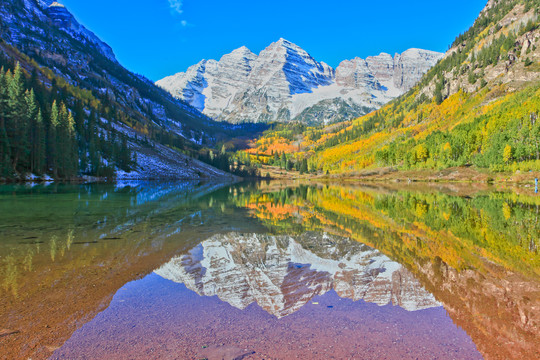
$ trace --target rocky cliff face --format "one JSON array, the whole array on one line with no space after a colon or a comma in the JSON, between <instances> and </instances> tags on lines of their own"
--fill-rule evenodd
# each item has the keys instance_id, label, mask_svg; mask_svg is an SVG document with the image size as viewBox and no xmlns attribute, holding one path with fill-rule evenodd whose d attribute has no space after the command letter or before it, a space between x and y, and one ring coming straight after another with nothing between
<instances>
[{"instance_id":1,"label":"rocky cliff face","mask_svg":"<svg viewBox=\"0 0 540 360\"><path fill-rule=\"evenodd\" d=\"M423 74L441 58L442 54L425 50L411 49L402 54L391 55L384 54L364 60L359 58L343 62L335 70L325 63L317 61L300 47L284 39L280 39L265 49L257 56L245 47L240 48L225 56L219 61L205 60L181 73L159 80L157 84L178 98L186 101L207 115L215 119L234 123L301 120L312 123L326 123L348 119L365 114L407 91L419 81ZM316 110L324 107L324 111Z\"/></svg>"},{"instance_id":2,"label":"rocky cliff face","mask_svg":"<svg viewBox=\"0 0 540 360\"><path fill-rule=\"evenodd\" d=\"M376 250L348 239L332 237L318 233L307 233L298 237L261 235L244 235L231 233L224 235L217 235L205 241L185 255L174 259L155 272L159 275L176 282L183 283L190 289L203 296L216 296L241 310L255 302L268 312L279 318L292 314L310 301L314 296L323 294L333 289L340 297L372 302L382 306L391 303L410 311L440 306L433 296L424 289L409 271Z\"/></svg>"},{"instance_id":3,"label":"rocky cliff face","mask_svg":"<svg viewBox=\"0 0 540 360\"><path fill-rule=\"evenodd\" d=\"M418 49L409 49L400 55L396 54L394 58L394 74L393 79L395 87L405 92L412 88L435 63L438 60L442 58L443 54L436 54Z\"/></svg>"},{"instance_id":4,"label":"rocky cliff face","mask_svg":"<svg viewBox=\"0 0 540 360\"><path fill-rule=\"evenodd\" d=\"M92 32L79 23L75 18L68 10L65 6L55 1L49 0L38 0L37 2L38 8L34 8L34 13L39 14L36 10L40 8L43 12L44 15L48 16L52 23L78 40L82 41L84 43L89 43L98 48L100 52L110 60L117 61L112 48L107 44L102 41ZM31 10L34 6L31 0L26 0L26 7Z\"/></svg>"},{"instance_id":5,"label":"rocky cliff face","mask_svg":"<svg viewBox=\"0 0 540 360\"><path fill-rule=\"evenodd\" d=\"M540 61L540 27L538 23L540 18L538 2L533 0L489 0L471 29L458 37L436 69L436 73L441 75L428 74L426 80L418 90L419 96L425 95L429 98L435 95L438 86L441 90L443 100L460 91L475 93L485 88L491 89L503 85L505 92L499 91L500 95L522 89L540 80L540 73L538 65Z\"/></svg>"}]
</instances>

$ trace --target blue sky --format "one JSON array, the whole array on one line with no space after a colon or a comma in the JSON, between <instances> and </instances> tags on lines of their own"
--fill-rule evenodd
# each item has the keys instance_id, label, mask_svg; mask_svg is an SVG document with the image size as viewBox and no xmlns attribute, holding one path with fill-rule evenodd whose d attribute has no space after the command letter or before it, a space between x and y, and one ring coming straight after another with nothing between
<instances>
[{"instance_id":1,"label":"blue sky","mask_svg":"<svg viewBox=\"0 0 540 360\"><path fill-rule=\"evenodd\" d=\"M471 26L488 0L455 0L451 1L403 0L370 1L356 0L273 0L266 1L224 0L59 0L85 25L113 48L120 62L129 69L155 80L171 74L185 70L202 59L218 59L224 54L244 45L257 54L268 45L282 37L299 45L311 54L316 60L325 62L334 67L344 60L387 52L392 54L414 47L444 52L457 35Z\"/></svg>"}]
</instances>

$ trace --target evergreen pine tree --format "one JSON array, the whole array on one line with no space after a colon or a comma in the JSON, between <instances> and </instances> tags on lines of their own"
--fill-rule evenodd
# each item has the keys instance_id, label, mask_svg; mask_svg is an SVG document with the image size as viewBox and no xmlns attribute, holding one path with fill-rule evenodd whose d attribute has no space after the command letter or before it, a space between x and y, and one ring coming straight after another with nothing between
<instances>
[{"instance_id":1,"label":"evergreen pine tree","mask_svg":"<svg viewBox=\"0 0 540 360\"><path fill-rule=\"evenodd\" d=\"M119 154L119 168L126 171L130 171L131 169L131 165L132 159L131 152L128 146L127 140L125 136L123 136L121 141Z\"/></svg>"},{"instance_id":2,"label":"evergreen pine tree","mask_svg":"<svg viewBox=\"0 0 540 360\"><path fill-rule=\"evenodd\" d=\"M57 134L58 158L58 169L61 176L65 178L69 178L75 175L77 167L78 158L76 149L75 124L74 118L71 112L68 111L66 106L62 103L59 113L59 124Z\"/></svg>"},{"instance_id":3,"label":"evergreen pine tree","mask_svg":"<svg viewBox=\"0 0 540 360\"><path fill-rule=\"evenodd\" d=\"M46 145L45 142L45 130L42 113L40 109L38 111L33 128L32 139L32 151L31 155L32 171L38 174L42 174L44 171L46 157L45 150Z\"/></svg>"},{"instance_id":4,"label":"evergreen pine tree","mask_svg":"<svg viewBox=\"0 0 540 360\"><path fill-rule=\"evenodd\" d=\"M7 115L8 122L5 127L11 144L12 166L13 171L17 171L19 160L24 156L28 149L27 133L28 129L28 118L26 115L26 108L24 82L22 70L18 62L12 76L8 76L8 117Z\"/></svg>"},{"instance_id":5,"label":"evergreen pine tree","mask_svg":"<svg viewBox=\"0 0 540 360\"><path fill-rule=\"evenodd\" d=\"M304 158L301 163L300 168L300 173L303 174L308 172L308 164L307 159Z\"/></svg>"},{"instance_id":6,"label":"evergreen pine tree","mask_svg":"<svg viewBox=\"0 0 540 360\"><path fill-rule=\"evenodd\" d=\"M66 167L66 175L69 177L75 176L78 171L78 150L76 134L76 123L73 114L69 111L67 118L67 135L66 139L67 141L66 148L68 153Z\"/></svg>"},{"instance_id":7,"label":"evergreen pine tree","mask_svg":"<svg viewBox=\"0 0 540 360\"><path fill-rule=\"evenodd\" d=\"M59 113L58 107L56 101L53 101L51 109L50 122L48 132L47 150L48 158L48 166L53 172L53 177L58 177L58 143L57 138L58 128L60 124Z\"/></svg>"},{"instance_id":8,"label":"evergreen pine tree","mask_svg":"<svg viewBox=\"0 0 540 360\"><path fill-rule=\"evenodd\" d=\"M286 156L284 152L282 152L280 159L280 168L282 169L286 169L287 165L287 160Z\"/></svg>"},{"instance_id":9,"label":"evergreen pine tree","mask_svg":"<svg viewBox=\"0 0 540 360\"><path fill-rule=\"evenodd\" d=\"M38 119L39 110L33 89L25 92L26 114L26 123L28 126L25 136L27 143L25 155L25 167L30 169L30 172L34 172L35 159L36 153L36 148L40 139L37 134L38 128Z\"/></svg>"},{"instance_id":10,"label":"evergreen pine tree","mask_svg":"<svg viewBox=\"0 0 540 360\"><path fill-rule=\"evenodd\" d=\"M3 67L0 70L0 176L9 176L11 173L11 147L8 135L6 128L6 122L8 110L7 78L6 73Z\"/></svg>"}]
</instances>

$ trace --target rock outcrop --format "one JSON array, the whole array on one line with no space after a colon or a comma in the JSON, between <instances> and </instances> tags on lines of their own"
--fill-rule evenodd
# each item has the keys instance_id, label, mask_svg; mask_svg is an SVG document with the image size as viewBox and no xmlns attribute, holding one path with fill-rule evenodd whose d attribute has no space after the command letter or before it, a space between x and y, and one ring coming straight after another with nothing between
<instances>
[{"instance_id":1,"label":"rock outcrop","mask_svg":"<svg viewBox=\"0 0 540 360\"><path fill-rule=\"evenodd\" d=\"M109 59L115 62L117 61L113 51L111 47L102 41L92 32L79 23L71 13L67 9L65 6L55 1L45 0L41 0L37 3L44 9L44 13L49 17L51 22L56 26L62 29L80 40L94 44L99 49L101 53Z\"/></svg>"}]
</instances>

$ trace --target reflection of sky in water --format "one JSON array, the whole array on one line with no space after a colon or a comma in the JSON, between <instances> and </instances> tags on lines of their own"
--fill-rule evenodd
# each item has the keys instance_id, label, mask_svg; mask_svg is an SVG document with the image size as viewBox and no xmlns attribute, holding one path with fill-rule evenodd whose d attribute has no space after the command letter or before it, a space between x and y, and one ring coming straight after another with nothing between
<instances>
[{"instance_id":1,"label":"reflection of sky in water","mask_svg":"<svg viewBox=\"0 0 540 360\"><path fill-rule=\"evenodd\" d=\"M268 358L331 358L362 357L368 352L376 357L393 359L412 358L430 358L481 359L473 343L464 331L455 326L442 307L410 312L396 306L379 306L365 302L340 298L333 289L321 296L315 296L311 302L289 316L279 319L252 303L241 311L216 297L202 297L190 290L184 285L167 280L153 273L141 280L129 283L118 291L109 307L80 329L54 354L53 358L78 358L88 353L103 359L113 356L132 359L149 357L156 358L222 358L208 355L220 355L231 352L238 356L249 353Z\"/></svg>"}]
</instances>

